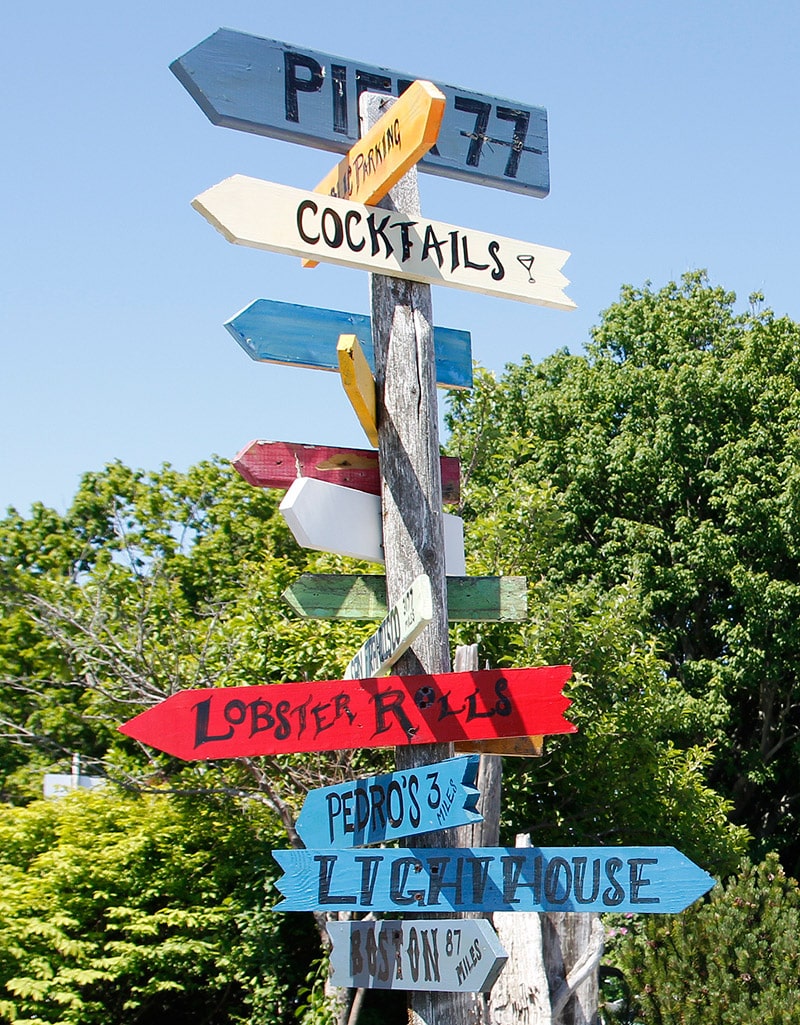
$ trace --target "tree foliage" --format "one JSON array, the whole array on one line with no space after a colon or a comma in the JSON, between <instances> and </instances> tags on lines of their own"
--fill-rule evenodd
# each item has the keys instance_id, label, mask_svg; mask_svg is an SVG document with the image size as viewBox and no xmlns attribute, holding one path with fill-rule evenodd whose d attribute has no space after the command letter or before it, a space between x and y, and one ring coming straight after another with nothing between
<instances>
[{"instance_id":1,"label":"tree foliage","mask_svg":"<svg viewBox=\"0 0 800 1025\"><path fill-rule=\"evenodd\" d=\"M287 1022L292 1020L300 966L286 949L311 940L306 922L267 914L267 884L276 873L268 852L276 841L276 824L252 808L245 812L228 800L126 796L107 787L53 801L35 801L24 807L0 806L0 1021L105 1024L109 1022Z\"/></svg>"},{"instance_id":2,"label":"tree foliage","mask_svg":"<svg viewBox=\"0 0 800 1025\"><path fill-rule=\"evenodd\" d=\"M655 740L672 759L693 760L707 786L730 801L733 819L752 833L762 850L777 848L790 867L798 863L798 666L800 644L800 326L761 309L756 295L748 312L736 313L733 296L695 273L660 290L627 288L603 316L585 356L559 352L535 365L527 358L508 368L499 382L484 375L475 393L454 397L450 418L452 447L469 470L464 508L485 566L522 570L569 604L567 596L596 588L607 599L617 588L629 588L642 636L655 639L662 678L660 699L648 712L629 691L625 750ZM597 689L599 677L588 673L588 688ZM652 696L660 688L651 676Z\"/></svg>"},{"instance_id":3,"label":"tree foliage","mask_svg":"<svg viewBox=\"0 0 800 1025\"><path fill-rule=\"evenodd\" d=\"M615 957L632 989L629 1001L638 1019L653 1025L773 1025L796 1025L800 1020L797 992L800 981L800 891L796 882L786 876L775 853L757 865L746 863L736 875L714 888L707 902L698 904L679 916L656 916L630 924L623 941L615 940Z\"/></svg>"}]
</instances>

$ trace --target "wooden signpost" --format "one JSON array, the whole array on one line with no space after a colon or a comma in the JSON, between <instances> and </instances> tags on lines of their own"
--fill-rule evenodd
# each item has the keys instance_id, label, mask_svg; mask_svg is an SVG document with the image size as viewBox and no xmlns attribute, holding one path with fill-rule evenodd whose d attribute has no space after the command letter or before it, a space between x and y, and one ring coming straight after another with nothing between
<instances>
[{"instance_id":1,"label":"wooden signpost","mask_svg":"<svg viewBox=\"0 0 800 1025\"><path fill-rule=\"evenodd\" d=\"M395 840L419 833L463 825L482 820L475 807L480 795L475 785L480 756L470 754L426 766L422 769L382 774L313 790L308 793L296 823L297 832L307 848L355 847Z\"/></svg>"},{"instance_id":2,"label":"wooden signpost","mask_svg":"<svg viewBox=\"0 0 800 1025\"><path fill-rule=\"evenodd\" d=\"M384 562L383 534L381 527L381 501L378 496L364 493L313 478L309 477L296 479L287 492L279 508L296 540L303 547L330 552L378 563ZM465 561L462 519L450 514L440 513L444 530L447 573L456 576L465 575Z\"/></svg>"},{"instance_id":3,"label":"wooden signpost","mask_svg":"<svg viewBox=\"0 0 800 1025\"><path fill-rule=\"evenodd\" d=\"M350 449L285 442L255 440L249 443L232 459L232 465L245 480L254 486L266 488L288 489L298 477L311 477L375 495L380 495L380 477L377 451L365 449ZM443 503L457 505L460 495L460 464L456 457L441 456L441 463Z\"/></svg>"},{"instance_id":4,"label":"wooden signpost","mask_svg":"<svg viewBox=\"0 0 800 1025\"><path fill-rule=\"evenodd\" d=\"M289 753L445 743L455 740L575 732L575 726L563 717L570 703L561 691L572 670L567 666L528 668L345 681L339 680L180 691L121 726L122 733L183 760L205 760Z\"/></svg>"},{"instance_id":5,"label":"wooden signpost","mask_svg":"<svg viewBox=\"0 0 800 1025\"><path fill-rule=\"evenodd\" d=\"M390 669L432 619L432 594L430 580L424 575L419 575L413 582L397 603L392 608L377 630L364 643L348 665L344 674L344 679L359 679L386 675Z\"/></svg>"},{"instance_id":6,"label":"wooden signpost","mask_svg":"<svg viewBox=\"0 0 800 1025\"><path fill-rule=\"evenodd\" d=\"M316 187L315 192L367 204L374 204L384 197L392 187L436 142L445 106L445 97L431 82L414 81L386 114L353 146L345 157ZM316 267L316 261L304 259L303 266Z\"/></svg>"},{"instance_id":7,"label":"wooden signpost","mask_svg":"<svg viewBox=\"0 0 800 1025\"><path fill-rule=\"evenodd\" d=\"M383 849L366 852L347 850L289 850L272 852L285 874L275 884L284 897L275 910L290 911L317 910L364 912L562 912L679 913L708 891L716 881L673 847L498 848Z\"/></svg>"},{"instance_id":8,"label":"wooden signpost","mask_svg":"<svg viewBox=\"0 0 800 1025\"><path fill-rule=\"evenodd\" d=\"M386 581L385 576L349 574L318 574L304 573L287 588L282 596L298 614L308 618L381 619L387 614ZM518 622L527 619L527 581L525 577L449 576L447 580L447 594L448 616L450 621Z\"/></svg>"},{"instance_id":9,"label":"wooden signpost","mask_svg":"<svg viewBox=\"0 0 800 1025\"><path fill-rule=\"evenodd\" d=\"M332 985L358 988L435 991L440 992L486 992L490 990L506 962L507 955L488 921L480 919L384 920L369 922L331 922L326 926L333 942L330 957Z\"/></svg>"},{"instance_id":10,"label":"wooden signpost","mask_svg":"<svg viewBox=\"0 0 800 1025\"><path fill-rule=\"evenodd\" d=\"M371 320L369 316L262 299L258 299L225 323L225 327L249 356L254 360L331 371L339 371L336 348L339 335L354 334L364 343L364 354L374 374L375 368ZM434 326L435 370L438 387L452 389L470 389L473 382L471 339L470 332Z\"/></svg>"},{"instance_id":11,"label":"wooden signpost","mask_svg":"<svg viewBox=\"0 0 800 1025\"><path fill-rule=\"evenodd\" d=\"M562 291L570 281L560 272L569 252L418 217L354 203L236 174L198 195L191 204L230 242L264 250L341 265L409 281L447 286L565 310L575 309L575 303Z\"/></svg>"},{"instance_id":12,"label":"wooden signpost","mask_svg":"<svg viewBox=\"0 0 800 1025\"><path fill-rule=\"evenodd\" d=\"M227 29L221 29L173 62L170 68L213 124L345 154L359 137L359 97L367 91L398 96L424 75L408 74ZM436 146L421 159L419 167L427 172L544 198L549 190L547 115L544 108L475 92L439 82L435 84L447 99Z\"/></svg>"},{"instance_id":13,"label":"wooden signpost","mask_svg":"<svg viewBox=\"0 0 800 1025\"><path fill-rule=\"evenodd\" d=\"M337 354L342 384L357 417L371 445L377 449L378 445L376 394L375 380L358 339L354 334L340 336L337 346Z\"/></svg>"}]
</instances>

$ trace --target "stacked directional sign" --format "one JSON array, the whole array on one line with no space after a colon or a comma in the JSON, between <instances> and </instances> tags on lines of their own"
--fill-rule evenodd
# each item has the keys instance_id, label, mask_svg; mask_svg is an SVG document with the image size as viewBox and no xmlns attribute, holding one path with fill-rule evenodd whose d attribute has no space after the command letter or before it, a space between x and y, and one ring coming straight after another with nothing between
<instances>
[{"instance_id":1,"label":"stacked directional sign","mask_svg":"<svg viewBox=\"0 0 800 1025\"><path fill-rule=\"evenodd\" d=\"M310 864L321 864L321 883L316 893L308 896L315 910L328 910L333 897L327 882L340 852L366 868L360 882L360 897L369 899L380 887L386 899L388 881L378 881L378 867L389 855L405 853L380 849L374 853L348 849L480 821L481 817L475 809L479 794L475 785L480 757L471 755L428 765L421 769L397 772L310 791L297 822L297 830L307 849ZM433 920L396 920L332 922L327 926L332 941L331 966L333 985L385 989L466 992L489 991L508 958L488 920L441 919ZM275 851L274 856L297 883L299 877L286 857L291 851ZM291 899L278 906L293 910ZM351 894L342 896L349 908Z\"/></svg>"},{"instance_id":2,"label":"stacked directional sign","mask_svg":"<svg viewBox=\"0 0 800 1025\"><path fill-rule=\"evenodd\" d=\"M222 29L171 65L174 72L214 123L341 152L346 155L312 192L236 175L205 191L193 204L229 241L302 258L307 266L332 262L414 282L439 284L562 309L573 308L561 269L569 253L374 206L415 162L434 173L540 196L549 190L546 113L536 108ZM335 985L447 992L488 991L507 958L485 919L443 918L442 913L509 911L591 911L672 912L681 910L712 887L713 879L672 848L423 848L371 847L478 821L477 754L327 787L309 793L296 827L307 849L273 852L282 869L280 910L369 913L371 921L330 922L332 977ZM120 727L124 733L182 759L195 760L395 746L467 744L573 732L563 688L572 670L567 666L391 676L392 667L433 619L432 581L421 574L389 609L385 577L303 575L284 596L302 616L383 619L337 680L181 691ZM374 347L369 317L258 299L224 325L253 359L337 371L373 451L253 441L233 461L242 476L255 486L286 489L281 509L299 544L384 562ZM469 620L518 620L526 617L526 582L521 578L465 577L462 521L444 514L448 617ZM470 339L467 332L433 328L435 376L440 387L469 388L472 382ZM367 133L358 139L358 99L366 91L401 96ZM443 502L458 502L458 461L441 459ZM373 920L376 912L412 917Z\"/></svg>"}]
</instances>

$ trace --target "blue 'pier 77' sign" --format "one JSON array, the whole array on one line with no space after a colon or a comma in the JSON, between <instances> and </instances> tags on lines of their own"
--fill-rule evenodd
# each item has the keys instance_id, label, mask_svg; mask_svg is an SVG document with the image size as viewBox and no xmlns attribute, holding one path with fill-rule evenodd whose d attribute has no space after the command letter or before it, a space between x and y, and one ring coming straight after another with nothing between
<instances>
[{"instance_id":1,"label":"blue 'pier 77' sign","mask_svg":"<svg viewBox=\"0 0 800 1025\"><path fill-rule=\"evenodd\" d=\"M403 73L223 28L171 63L171 70L214 124L345 154L359 137L358 97L365 91L399 95L417 79L429 79L427 75ZM436 85L446 97L446 106L436 145L419 161L420 170L539 197L547 196L550 187L546 109L450 86L437 81Z\"/></svg>"}]
</instances>

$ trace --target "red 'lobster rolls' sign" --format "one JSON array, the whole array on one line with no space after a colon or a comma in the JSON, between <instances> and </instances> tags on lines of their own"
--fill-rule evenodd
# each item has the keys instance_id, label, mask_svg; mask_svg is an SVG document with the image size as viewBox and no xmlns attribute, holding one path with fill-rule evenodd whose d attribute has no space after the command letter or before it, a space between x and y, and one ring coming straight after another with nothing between
<instances>
[{"instance_id":1,"label":"red 'lobster rolls' sign","mask_svg":"<svg viewBox=\"0 0 800 1025\"><path fill-rule=\"evenodd\" d=\"M561 691L571 674L571 666L557 666L380 678L189 690L178 692L119 727L122 732L157 749L188 761L288 753L422 744L576 732L576 727L564 717L571 702Z\"/></svg>"}]
</instances>

